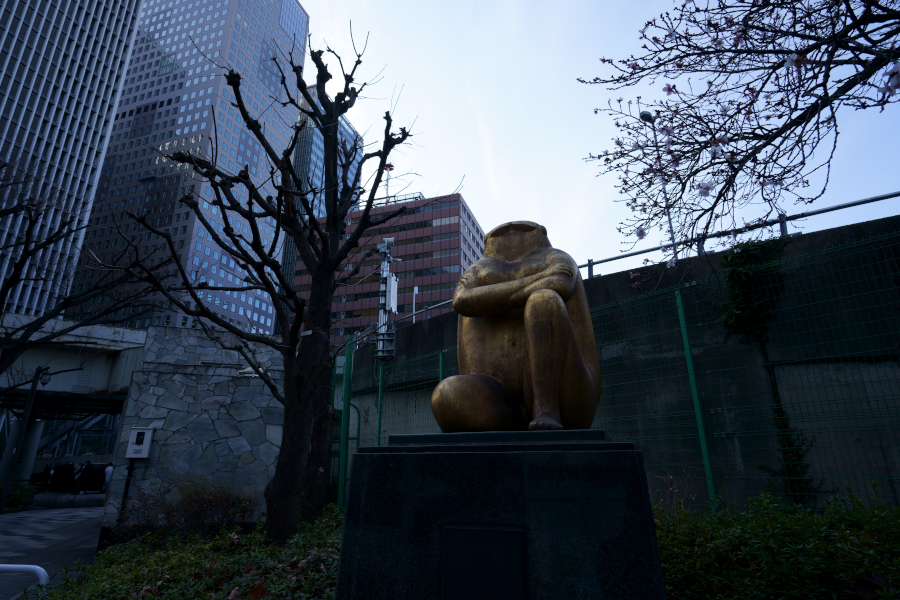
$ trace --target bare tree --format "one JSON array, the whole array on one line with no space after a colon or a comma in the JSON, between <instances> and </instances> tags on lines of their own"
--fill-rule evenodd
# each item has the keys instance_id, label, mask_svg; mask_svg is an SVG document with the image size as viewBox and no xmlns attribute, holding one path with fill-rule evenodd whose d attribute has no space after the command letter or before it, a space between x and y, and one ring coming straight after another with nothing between
<instances>
[{"instance_id":1,"label":"bare tree","mask_svg":"<svg viewBox=\"0 0 900 600\"><path fill-rule=\"evenodd\" d=\"M223 348L237 350L284 408L283 438L275 472L265 491L268 534L275 543L286 543L296 531L298 511L307 519L317 519L325 502L324 474L330 455L333 416L328 377L338 350L330 341L332 301L336 287L357 280L361 266L376 250L359 248L365 231L395 218L407 209L403 207L370 217L390 153L411 136L406 127L394 132L391 112L384 114L383 138L366 151L360 138L348 139L340 135L340 121L356 103L368 83L356 83L364 51L356 51L352 64L346 65L331 48L309 52L315 67L314 96L303 79L303 68L291 57L271 56L271 67L279 74L281 91L271 100L308 118L287 124L294 130L287 148L275 148L242 92L242 75L229 68L224 75L247 133L261 145L269 169L256 177L248 165L230 173L215 137L208 152L198 149L171 153L164 157L188 171L210 189L209 201L188 191L179 201L189 207L209 240L234 260L242 274L241 280L214 288L227 294L255 293L270 296L281 336L269 335L247 316L243 321L222 314L203 297L213 286L207 273L185 261L173 261L178 273L171 281L162 278L142 264L127 268L128 274L154 286L180 311L195 318L195 322ZM319 188L293 165L293 155L305 127L314 127L324 139L324 184ZM313 280L309 290L294 290L295 257L287 257L282 266L281 248L289 238ZM271 375L257 357L257 347L271 347L280 356L284 371L283 380ZM171 257L178 256L172 236L144 216L132 213L132 219L163 240ZM327 60L329 56L338 65L338 91L330 97L325 88L333 77ZM218 231L203 203L228 224ZM366 189L361 182L362 172L375 171ZM353 209L360 211L352 226L347 215ZM274 195L262 192L268 187L275 190Z\"/></svg>"},{"instance_id":2,"label":"bare tree","mask_svg":"<svg viewBox=\"0 0 900 600\"><path fill-rule=\"evenodd\" d=\"M47 258L54 247L77 244L80 231L79 216L73 209L67 209L59 191L38 174L23 173L14 163L0 164L0 231L5 233L0 244L0 254L3 258L3 269L0 281L0 306L5 308L0 315L0 374L7 372L29 349L61 343L66 336L78 330L101 322L112 324L128 319L133 312L147 308L147 295L155 290L123 271L103 269L96 257L86 256L84 260L96 266L99 271L88 286L72 289L71 272L52 268ZM51 283L48 300L40 313L32 316L13 313L10 306L12 292L25 283L44 281ZM137 258L119 251L112 261L121 264L133 264ZM147 267L155 273L162 273L168 266L167 262Z\"/></svg>"},{"instance_id":3,"label":"bare tree","mask_svg":"<svg viewBox=\"0 0 900 600\"><path fill-rule=\"evenodd\" d=\"M618 173L618 188L632 213L618 231L642 238L652 226L667 229L667 216L671 213L676 240L702 236L717 228L740 227L745 208L755 223L781 214L785 201L809 203L821 197L826 189L839 132L837 116L840 108L883 110L900 98L900 3L874 0L688 0L647 23L640 32L643 52L623 60L600 59L613 73L581 83L601 85L612 91L649 85L660 86L666 97L646 103L619 98L594 112L612 116L619 131L611 148L588 157L601 163L601 173ZM642 121L639 113L650 112Z\"/></svg>"}]
</instances>

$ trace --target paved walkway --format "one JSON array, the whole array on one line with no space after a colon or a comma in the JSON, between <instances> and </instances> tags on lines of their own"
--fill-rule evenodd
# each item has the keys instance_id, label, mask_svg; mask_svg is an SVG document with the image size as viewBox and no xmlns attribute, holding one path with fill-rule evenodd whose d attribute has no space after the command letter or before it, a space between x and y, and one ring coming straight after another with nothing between
<instances>
[{"instance_id":1,"label":"paved walkway","mask_svg":"<svg viewBox=\"0 0 900 600\"><path fill-rule=\"evenodd\" d=\"M61 576L54 577L62 568L64 564L71 566L78 560L85 562L92 561L95 553L104 509L100 507L74 508L32 510L0 515L0 563L11 564L31 564L43 567L51 577L51 584L61 581ZM36 583L36 578L30 575L0 574L0 600L6 600L16 597L24 589Z\"/></svg>"}]
</instances>

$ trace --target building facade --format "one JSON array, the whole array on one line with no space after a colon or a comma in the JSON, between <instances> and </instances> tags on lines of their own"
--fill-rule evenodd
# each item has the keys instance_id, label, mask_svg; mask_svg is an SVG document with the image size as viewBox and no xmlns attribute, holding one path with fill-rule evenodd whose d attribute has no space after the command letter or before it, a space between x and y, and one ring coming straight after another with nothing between
<instances>
[{"instance_id":1,"label":"building facade","mask_svg":"<svg viewBox=\"0 0 900 600\"><path fill-rule=\"evenodd\" d=\"M391 197L387 204L383 198L371 212L372 216L395 210L401 202L407 206L407 213L381 226L370 229L361 241L356 255L360 256L386 238L394 238L391 256L401 261L391 265L391 272L398 277L397 317L450 300L461 274L484 255L484 232L461 194L426 199L420 193L411 195ZM380 274L380 258L374 257L364 262L357 276L336 291L332 314L332 341L339 342L343 336L357 332L378 321ZM311 278L300 261L295 272L295 288L302 295L310 289ZM358 222L360 211L351 211L348 216L350 229ZM428 314L433 316L454 310L448 303Z\"/></svg>"},{"instance_id":2,"label":"building facade","mask_svg":"<svg viewBox=\"0 0 900 600\"><path fill-rule=\"evenodd\" d=\"M6 187L1 203L15 202L22 195L52 199L43 212L42 235L68 217L75 218L73 230L84 225L88 219L112 125L134 39L140 0L0 0L0 164L9 164L13 181L33 176L34 185ZM41 314L59 293L67 292L83 235L82 229L43 250L34 262L41 270L26 274L26 280L12 291L4 310L28 315ZM8 248L9 243L19 237L25 222L21 214L0 219L0 247ZM0 259L0 275L5 276L16 253L7 251Z\"/></svg>"},{"instance_id":3,"label":"building facade","mask_svg":"<svg viewBox=\"0 0 900 600\"><path fill-rule=\"evenodd\" d=\"M229 224L211 203L213 190L189 170L166 160L165 155L177 149L215 158L222 169L235 174L244 166L265 194L275 191L266 181L267 161L262 149L245 128L240 115L233 106L234 96L223 76L222 65L242 74L241 92L253 117L258 118L273 148L287 148L298 112L270 100L282 93L277 72L270 60L274 54L302 65L309 17L297 0L147 0L142 7L133 57L128 61L123 93L114 118L110 147L103 162L97 199L91 211L83 248L104 260L114 260L117 250L126 246L123 234L139 245L142 254L164 253L163 244L150 233L138 231L125 215L125 209L150 214L153 224L173 234L181 263L197 277L209 282L210 288L226 286L242 277L240 266L212 242L191 211L177 200L191 190L200 200L207 217L220 232L227 225L248 232L248 223L231 216ZM273 310L268 296L208 290L205 298L221 315L244 328L271 333ZM157 325L192 327L197 323L181 314L159 295L155 310L137 315L125 325L141 328ZM90 286L95 274L85 256L76 275L75 286ZM264 235L273 236L275 222L259 225ZM246 201L246 194L238 190L238 196Z\"/></svg>"}]
</instances>

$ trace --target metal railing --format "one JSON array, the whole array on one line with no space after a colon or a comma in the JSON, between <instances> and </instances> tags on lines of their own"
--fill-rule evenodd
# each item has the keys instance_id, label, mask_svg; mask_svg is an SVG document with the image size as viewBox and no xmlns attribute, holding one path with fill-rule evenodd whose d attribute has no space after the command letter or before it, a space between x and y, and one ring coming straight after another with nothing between
<instances>
[{"instance_id":1,"label":"metal railing","mask_svg":"<svg viewBox=\"0 0 900 600\"><path fill-rule=\"evenodd\" d=\"M453 299L450 299L430 306L426 306L422 309L392 320L391 324L399 322L409 318L414 318L416 315L423 314L423 320L428 318L428 311L431 310L432 311L441 307L448 304L452 303Z\"/></svg>"},{"instance_id":2,"label":"metal railing","mask_svg":"<svg viewBox=\"0 0 900 600\"><path fill-rule=\"evenodd\" d=\"M665 244L654 247L622 254L598 260L589 259L587 263L578 266L579 269L588 268L588 278L596 277L592 270L595 265L676 247L688 248L698 244L698 254L704 254L703 245L706 240L732 236L775 225L780 225L780 234L784 236L788 235L787 222L867 204L900 196L900 191L828 207L804 212L793 215L780 214L777 219L772 219L738 228L696 237L687 240Z\"/></svg>"},{"instance_id":3,"label":"metal railing","mask_svg":"<svg viewBox=\"0 0 900 600\"><path fill-rule=\"evenodd\" d=\"M37 578L40 585L49 585L49 576L45 569L36 565L26 565L0 564L0 573L31 574Z\"/></svg>"}]
</instances>

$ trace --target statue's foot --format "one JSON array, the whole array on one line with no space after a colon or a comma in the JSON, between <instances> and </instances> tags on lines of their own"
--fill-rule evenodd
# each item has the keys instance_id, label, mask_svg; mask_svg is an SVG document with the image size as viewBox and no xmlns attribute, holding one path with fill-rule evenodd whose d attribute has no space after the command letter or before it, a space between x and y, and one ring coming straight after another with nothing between
<instances>
[{"instance_id":1,"label":"statue's foot","mask_svg":"<svg viewBox=\"0 0 900 600\"><path fill-rule=\"evenodd\" d=\"M547 415L543 415L532 420L529 424L529 430L562 430L563 428L562 424L557 420Z\"/></svg>"}]
</instances>

